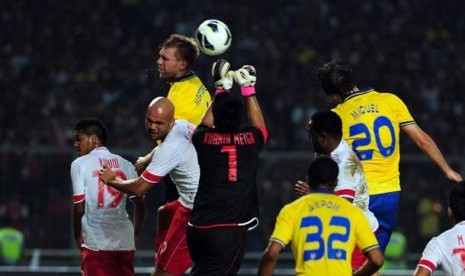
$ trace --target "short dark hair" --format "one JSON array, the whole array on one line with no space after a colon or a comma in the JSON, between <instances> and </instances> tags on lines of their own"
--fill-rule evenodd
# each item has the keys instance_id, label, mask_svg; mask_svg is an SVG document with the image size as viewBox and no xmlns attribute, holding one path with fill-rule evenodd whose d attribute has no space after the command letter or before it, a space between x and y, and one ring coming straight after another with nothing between
<instances>
[{"instance_id":1,"label":"short dark hair","mask_svg":"<svg viewBox=\"0 0 465 276\"><path fill-rule=\"evenodd\" d=\"M216 95L212 105L212 111L214 119L214 124L216 129L223 131L234 131L238 130L242 122L242 118L244 106L241 96L240 98L237 93L229 92L224 92Z\"/></svg>"},{"instance_id":2,"label":"short dark hair","mask_svg":"<svg viewBox=\"0 0 465 276\"><path fill-rule=\"evenodd\" d=\"M183 35L177 34L172 34L161 44L160 48L169 48L173 47L177 48L176 54L178 58L187 61L190 67L195 60L199 55L199 48L197 44L194 39Z\"/></svg>"},{"instance_id":3,"label":"short dark hair","mask_svg":"<svg viewBox=\"0 0 465 276\"><path fill-rule=\"evenodd\" d=\"M84 118L80 120L79 120L74 127L74 131L78 131L83 133L89 136L92 135L96 135L102 144L105 144L107 139L107 131L105 126L99 119L93 118Z\"/></svg>"},{"instance_id":4,"label":"short dark hair","mask_svg":"<svg viewBox=\"0 0 465 276\"><path fill-rule=\"evenodd\" d=\"M317 78L326 94L331 95L331 94L344 95L354 88L352 76L353 71L351 67L341 59L335 59L325 64L317 70Z\"/></svg>"},{"instance_id":5,"label":"short dark hair","mask_svg":"<svg viewBox=\"0 0 465 276\"><path fill-rule=\"evenodd\" d=\"M337 138L342 138L342 121L338 114L332 111L320 111L313 114L309 123L309 127L311 126L314 131L318 133L324 132L332 137Z\"/></svg>"},{"instance_id":6,"label":"short dark hair","mask_svg":"<svg viewBox=\"0 0 465 276\"><path fill-rule=\"evenodd\" d=\"M316 189L320 185L327 186L327 188L333 189L335 181L337 181L339 170L337 163L334 160L327 156L319 156L313 160L310 164L308 168L308 182L311 189Z\"/></svg>"},{"instance_id":7,"label":"short dark hair","mask_svg":"<svg viewBox=\"0 0 465 276\"><path fill-rule=\"evenodd\" d=\"M460 222L465 220L465 182L461 181L459 184L454 184L454 186L450 193L449 198L449 206L453 214L452 214L456 221L456 222Z\"/></svg>"}]
</instances>

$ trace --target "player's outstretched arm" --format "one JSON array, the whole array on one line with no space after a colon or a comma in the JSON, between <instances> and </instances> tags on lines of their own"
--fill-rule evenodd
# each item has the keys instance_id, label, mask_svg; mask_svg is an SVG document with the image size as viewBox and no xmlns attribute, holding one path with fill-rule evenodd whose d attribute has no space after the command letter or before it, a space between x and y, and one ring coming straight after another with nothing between
<instances>
[{"instance_id":1,"label":"player's outstretched arm","mask_svg":"<svg viewBox=\"0 0 465 276\"><path fill-rule=\"evenodd\" d=\"M251 125L255 126L266 127L264 118L258 101L256 97L255 85L256 81L256 71L254 67L250 65L244 65L242 68L234 72L234 78L236 82L240 85L241 89L241 93L246 99L246 104L248 113L248 117Z\"/></svg>"},{"instance_id":2,"label":"player's outstretched arm","mask_svg":"<svg viewBox=\"0 0 465 276\"><path fill-rule=\"evenodd\" d=\"M230 63L226 60L222 59L219 59L213 63L211 72L214 83L216 89L215 91L215 95L222 93L228 93L231 88L232 88L233 84L233 71L229 71L230 67ZM214 124L214 119L213 114L211 108L211 104L205 114L202 120L201 125L207 126L212 128Z\"/></svg>"},{"instance_id":3,"label":"player's outstretched arm","mask_svg":"<svg viewBox=\"0 0 465 276\"><path fill-rule=\"evenodd\" d=\"M362 267L361 267L356 271L352 274L359 276L364 275L368 276L373 274L379 270L383 264L384 262L383 252L377 247L372 249L371 249L365 253L367 257L367 260Z\"/></svg>"},{"instance_id":4,"label":"player's outstretched arm","mask_svg":"<svg viewBox=\"0 0 465 276\"><path fill-rule=\"evenodd\" d=\"M402 129L418 147L432 159L440 168L448 179L455 182L459 182L463 180L462 176L451 168L446 161L441 152L432 138L426 133L416 124L410 124L412 125L403 126Z\"/></svg>"},{"instance_id":5,"label":"player's outstretched arm","mask_svg":"<svg viewBox=\"0 0 465 276\"><path fill-rule=\"evenodd\" d=\"M133 179L127 180L123 180L116 175L112 170L105 166L104 165L100 172L100 178L104 184L108 185L118 190L129 194L133 194L139 197L144 196L153 185L152 183L146 181L144 178L140 177Z\"/></svg>"},{"instance_id":6,"label":"player's outstretched arm","mask_svg":"<svg viewBox=\"0 0 465 276\"><path fill-rule=\"evenodd\" d=\"M268 245L263 254L259 264L259 268L257 274L257 275L262 276L264 276L273 275L273 272L278 260L280 254L283 249L283 246L279 243L274 241L270 241Z\"/></svg>"},{"instance_id":7,"label":"player's outstretched arm","mask_svg":"<svg viewBox=\"0 0 465 276\"><path fill-rule=\"evenodd\" d=\"M207 126L209 127L213 127L214 123L214 120L211 108L211 105L207 110L200 124L201 125Z\"/></svg>"}]
</instances>

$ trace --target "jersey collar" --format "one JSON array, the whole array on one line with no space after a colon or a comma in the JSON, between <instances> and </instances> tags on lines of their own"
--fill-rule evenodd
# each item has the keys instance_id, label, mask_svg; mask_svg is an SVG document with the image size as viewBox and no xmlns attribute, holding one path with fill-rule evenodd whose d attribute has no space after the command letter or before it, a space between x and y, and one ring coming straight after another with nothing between
<instances>
[{"instance_id":1,"label":"jersey collar","mask_svg":"<svg viewBox=\"0 0 465 276\"><path fill-rule=\"evenodd\" d=\"M91 152L98 151L108 151L108 150L105 146L102 146L98 147L92 150Z\"/></svg>"},{"instance_id":2,"label":"jersey collar","mask_svg":"<svg viewBox=\"0 0 465 276\"><path fill-rule=\"evenodd\" d=\"M310 193L319 193L330 194L334 194L334 190L328 189L313 189L315 190L310 190Z\"/></svg>"},{"instance_id":3,"label":"jersey collar","mask_svg":"<svg viewBox=\"0 0 465 276\"><path fill-rule=\"evenodd\" d=\"M196 75L194 71L191 71L186 74L177 78L173 79L172 82L180 82L191 78L195 76Z\"/></svg>"},{"instance_id":4,"label":"jersey collar","mask_svg":"<svg viewBox=\"0 0 465 276\"><path fill-rule=\"evenodd\" d=\"M373 88L369 87L367 88L365 88L354 92L349 94L344 98L344 102L349 100L350 99L360 95L368 93L373 91Z\"/></svg>"},{"instance_id":5,"label":"jersey collar","mask_svg":"<svg viewBox=\"0 0 465 276\"><path fill-rule=\"evenodd\" d=\"M338 146L330 153L330 157L333 157L338 156L346 151L348 147L350 150L350 147L345 140L341 138L341 140Z\"/></svg>"}]
</instances>

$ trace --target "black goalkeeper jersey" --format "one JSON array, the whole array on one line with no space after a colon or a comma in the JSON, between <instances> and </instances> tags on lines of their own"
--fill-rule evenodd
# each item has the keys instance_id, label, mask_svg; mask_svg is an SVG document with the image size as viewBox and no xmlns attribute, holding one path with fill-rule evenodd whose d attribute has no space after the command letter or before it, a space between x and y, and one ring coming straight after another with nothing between
<instances>
[{"instance_id":1,"label":"black goalkeeper jersey","mask_svg":"<svg viewBox=\"0 0 465 276\"><path fill-rule=\"evenodd\" d=\"M249 127L233 133L219 132L213 128L200 128L193 134L192 141L197 151L201 174L197 193L195 199L190 222L193 226L208 226L233 225L246 222L258 216L258 209L256 176L259 154L264 145L267 134L266 128Z\"/></svg>"}]
</instances>

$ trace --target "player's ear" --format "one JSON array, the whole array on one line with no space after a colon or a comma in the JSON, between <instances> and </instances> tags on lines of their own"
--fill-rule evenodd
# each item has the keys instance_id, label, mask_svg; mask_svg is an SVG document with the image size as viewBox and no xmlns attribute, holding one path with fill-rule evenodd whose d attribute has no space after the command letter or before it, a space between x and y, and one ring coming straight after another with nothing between
<instances>
[{"instance_id":1,"label":"player's ear","mask_svg":"<svg viewBox=\"0 0 465 276\"><path fill-rule=\"evenodd\" d=\"M329 188L332 190L334 190L337 185L338 180L337 179L335 180L330 182Z\"/></svg>"},{"instance_id":2,"label":"player's ear","mask_svg":"<svg viewBox=\"0 0 465 276\"><path fill-rule=\"evenodd\" d=\"M99 141L98 137L94 134L93 133L90 137L90 140L93 145L94 143L94 145L99 143Z\"/></svg>"},{"instance_id":3,"label":"player's ear","mask_svg":"<svg viewBox=\"0 0 465 276\"><path fill-rule=\"evenodd\" d=\"M330 96L334 102L339 103L341 103L343 101L341 96L337 94L332 93L331 95L330 93Z\"/></svg>"},{"instance_id":4,"label":"player's ear","mask_svg":"<svg viewBox=\"0 0 465 276\"><path fill-rule=\"evenodd\" d=\"M181 61L180 65L182 70L186 70L188 67L188 62L185 60L181 60Z\"/></svg>"},{"instance_id":5,"label":"player's ear","mask_svg":"<svg viewBox=\"0 0 465 276\"><path fill-rule=\"evenodd\" d=\"M318 132L320 133L317 133L315 138L317 139L319 140L317 140L320 145L326 145L328 137L327 133L323 132Z\"/></svg>"}]
</instances>

